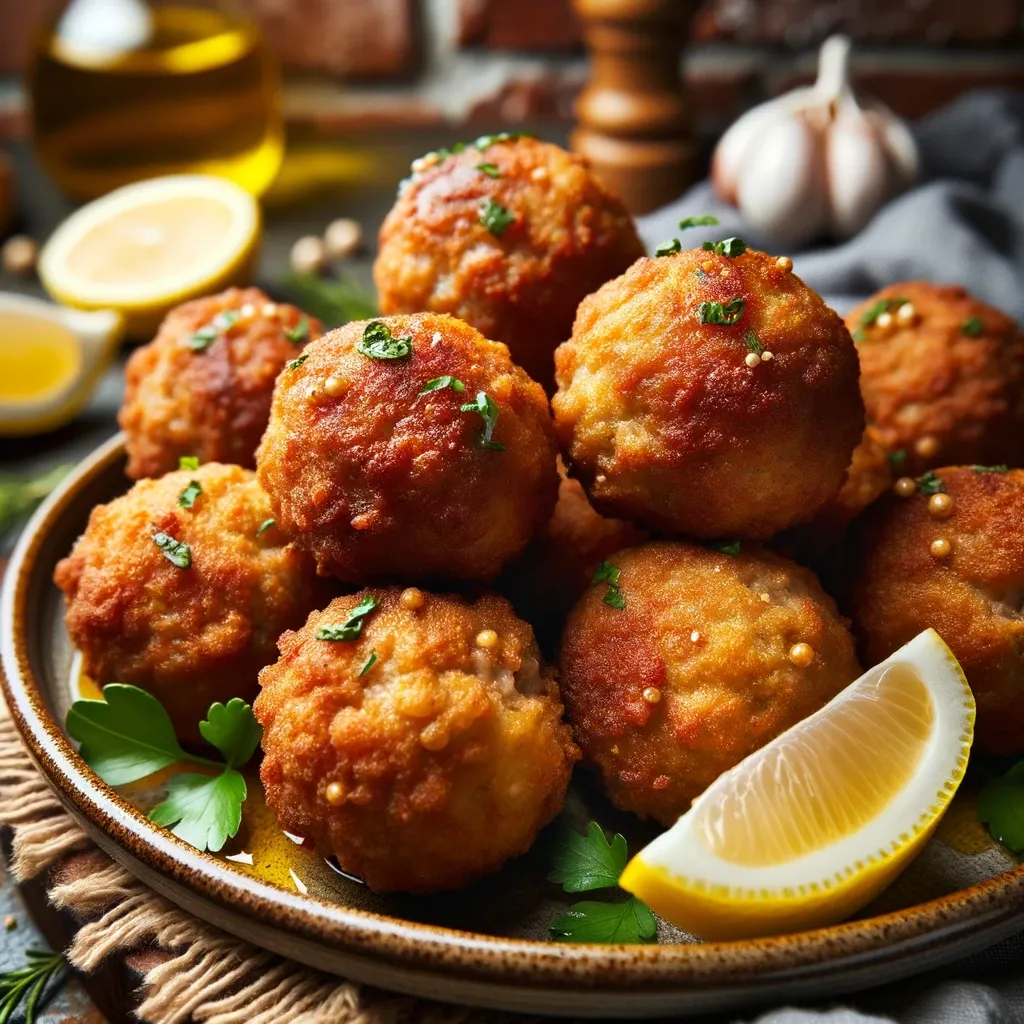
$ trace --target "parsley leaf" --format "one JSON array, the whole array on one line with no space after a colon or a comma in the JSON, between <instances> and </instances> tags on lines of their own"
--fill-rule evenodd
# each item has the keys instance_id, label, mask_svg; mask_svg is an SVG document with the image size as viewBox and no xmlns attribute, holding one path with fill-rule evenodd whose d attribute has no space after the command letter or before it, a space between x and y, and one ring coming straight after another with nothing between
<instances>
[{"instance_id":1,"label":"parsley leaf","mask_svg":"<svg viewBox=\"0 0 1024 1024\"><path fill-rule=\"evenodd\" d=\"M746 252L747 246L743 239L736 237L731 237L717 242L709 241L705 241L702 246L703 249L728 258L734 258L739 256Z\"/></svg>"},{"instance_id":2,"label":"parsley leaf","mask_svg":"<svg viewBox=\"0 0 1024 1024\"><path fill-rule=\"evenodd\" d=\"M370 323L365 328L362 336L356 344L357 351L367 357L380 360L400 360L410 356L412 349L412 336L395 338L387 324L378 320Z\"/></svg>"},{"instance_id":3,"label":"parsley leaf","mask_svg":"<svg viewBox=\"0 0 1024 1024\"><path fill-rule=\"evenodd\" d=\"M603 599L604 604L622 611L626 606L626 602L619 585L620 569L608 561L601 561L591 581L595 583L605 582L609 585Z\"/></svg>"},{"instance_id":4,"label":"parsley leaf","mask_svg":"<svg viewBox=\"0 0 1024 1024\"><path fill-rule=\"evenodd\" d=\"M477 412L481 417L484 424L480 437L480 447L490 450L504 451L506 446L491 439L499 416L499 408L496 402L483 391L479 391L472 402L467 402L460 406L460 411L467 412Z\"/></svg>"},{"instance_id":5,"label":"parsley leaf","mask_svg":"<svg viewBox=\"0 0 1024 1024\"><path fill-rule=\"evenodd\" d=\"M377 652L371 652L369 657L362 667L358 675L361 677L365 676L372 668L378 660Z\"/></svg>"},{"instance_id":6,"label":"parsley leaf","mask_svg":"<svg viewBox=\"0 0 1024 1024\"><path fill-rule=\"evenodd\" d=\"M961 332L965 335L971 337L978 337L982 335L984 331L984 327L982 319L978 316L972 316L965 321L961 327Z\"/></svg>"},{"instance_id":7,"label":"parsley leaf","mask_svg":"<svg viewBox=\"0 0 1024 1024\"><path fill-rule=\"evenodd\" d=\"M657 931L656 919L648 907L634 896L626 900L611 903L592 901L585 901L574 904L569 911L556 919L550 926L550 933L555 940L588 943L638 944L655 942Z\"/></svg>"},{"instance_id":8,"label":"parsley leaf","mask_svg":"<svg viewBox=\"0 0 1024 1024\"><path fill-rule=\"evenodd\" d=\"M942 481L934 471L930 470L923 475L917 478L917 483L921 493L925 496L930 496L945 491L945 487Z\"/></svg>"},{"instance_id":9,"label":"parsley leaf","mask_svg":"<svg viewBox=\"0 0 1024 1024\"><path fill-rule=\"evenodd\" d=\"M303 315L296 325L291 328L285 328L283 333L287 340L295 344L302 343L309 339L310 329L310 322L308 316Z\"/></svg>"},{"instance_id":10,"label":"parsley leaf","mask_svg":"<svg viewBox=\"0 0 1024 1024\"><path fill-rule=\"evenodd\" d=\"M184 569L189 569L191 565L191 550L188 544L179 541L162 532L158 532L153 536L153 540L156 545L164 554L166 558L179 568Z\"/></svg>"},{"instance_id":11,"label":"parsley leaf","mask_svg":"<svg viewBox=\"0 0 1024 1024\"><path fill-rule=\"evenodd\" d=\"M660 243L655 250L655 257L660 257L678 253L683 249L679 238L674 238Z\"/></svg>"},{"instance_id":12,"label":"parsley leaf","mask_svg":"<svg viewBox=\"0 0 1024 1024\"><path fill-rule=\"evenodd\" d=\"M465 385L461 380L449 375L445 375L429 380L418 393L421 395L450 388L453 392L460 393L465 392Z\"/></svg>"},{"instance_id":13,"label":"parsley leaf","mask_svg":"<svg viewBox=\"0 0 1024 1024\"><path fill-rule=\"evenodd\" d=\"M193 479L180 494L178 500L179 506L186 509L191 509L202 492L202 488L198 481Z\"/></svg>"},{"instance_id":14,"label":"parsley leaf","mask_svg":"<svg viewBox=\"0 0 1024 1024\"><path fill-rule=\"evenodd\" d=\"M735 556L739 554L741 550L741 540L731 540L727 541L714 542L708 545L711 549L731 556Z\"/></svg>"},{"instance_id":15,"label":"parsley leaf","mask_svg":"<svg viewBox=\"0 0 1024 1024\"><path fill-rule=\"evenodd\" d=\"M188 346L194 351L199 352L205 351L215 340L232 327L239 317L238 311L227 310L220 313L208 324L199 329L190 336L187 342Z\"/></svg>"},{"instance_id":16,"label":"parsley leaf","mask_svg":"<svg viewBox=\"0 0 1024 1024\"><path fill-rule=\"evenodd\" d=\"M479 222L493 235L500 238L505 232L516 220L516 215L512 213L505 207L489 196L480 203Z\"/></svg>"},{"instance_id":17,"label":"parsley leaf","mask_svg":"<svg viewBox=\"0 0 1024 1024\"><path fill-rule=\"evenodd\" d=\"M569 826L564 827L559 835L554 857L555 868L548 874L548 880L562 885L564 891L572 893L618 886L618 880L627 863L628 856L627 843L622 835L616 833L609 844L603 830L597 822L590 821L585 837Z\"/></svg>"},{"instance_id":18,"label":"parsley leaf","mask_svg":"<svg viewBox=\"0 0 1024 1024\"><path fill-rule=\"evenodd\" d=\"M523 138L531 137L523 133L503 131L498 133L482 135L476 139L473 145L476 149L482 151L497 143L510 142Z\"/></svg>"},{"instance_id":19,"label":"parsley leaf","mask_svg":"<svg viewBox=\"0 0 1024 1024\"><path fill-rule=\"evenodd\" d=\"M189 470L194 471L198 470L200 463L198 456L181 456L179 459L179 470Z\"/></svg>"},{"instance_id":20,"label":"parsley leaf","mask_svg":"<svg viewBox=\"0 0 1024 1024\"><path fill-rule=\"evenodd\" d=\"M305 353L286 364L286 370L295 370L305 362L310 357Z\"/></svg>"},{"instance_id":21,"label":"parsley leaf","mask_svg":"<svg viewBox=\"0 0 1024 1024\"><path fill-rule=\"evenodd\" d=\"M476 169L494 179L500 178L500 171L496 164L489 162L483 162L476 165Z\"/></svg>"},{"instance_id":22,"label":"parsley leaf","mask_svg":"<svg viewBox=\"0 0 1024 1024\"><path fill-rule=\"evenodd\" d=\"M679 230L685 230L693 227L702 226L710 226L719 224L719 219L713 215L702 215L698 216L690 217L684 219L679 222Z\"/></svg>"},{"instance_id":23,"label":"parsley leaf","mask_svg":"<svg viewBox=\"0 0 1024 1024\"><path fill-rule=\"evenodd\" d=\"M219 775L184 774L172 776L167 785L167 797L151 811L149 817L157 824L168 828L179 838L201 850L219 851L228 839L236 835L241 823L242 805L247 795L245 779L236 769L228 767Z\"/></svg>"},{"instance_id":24,"label":"parsley leaf","mask_svg":"<svg viewBox=\"0 0 1024 1024\"><path fill-rule=\"evenodd\" d=\"M179 745L169 716L161 703L149 693L134 686L114 683L103 687L103 699L78 700L73 703L67 714L66 727L68 734L79 743L82 758L108 785L117 786L136 781L179 761L191 758Z\"/></svg>"},{"instance_id":25,"label":"parsley leaf","mask_svg":"<svg viewBox=\"0 0 1024 1024\"><path fill-rule=\"evenodd\" d=\"M749 330L745 335L744 340L749 350L759 356L763 354L763 347L753 330Z\"/></svg>"},{"instance_id":26,"label":"parsley leaf","mask_svg":"<svg viewBox=\"0 0 1024 1024\"><path fill-rule=\"evenodd\" d=\"M241 766L250 760L260 743L263 731L254 716L250 705L239 698L231 698L226 705L216 701L209 708L206 720L199 723L199 731L204 739L219 750L229 767Z\"/></svg>"},{"instance_id":27,"label":"parsley leaf","mask_svg":"<svg viewBox=\"0 0 1024 1024\"><path fill-rule=\"evenodd\" d=\"M987 825L994 838L1016 852L1024 851L1024 761L1020 761L1003 775L989 780L978 795L977 810L979 820Z\"/></svg>"},{"instance_id":28,"label":"parsley leaf","mask_svg":"<svg viewBox=\"0 0 1024 1024\"><path fill-rule=\"evenodd\" d=\"M901 449L887 453L887 458L890 464L895 468L901 466L906 462L907 454L905 450Z\"/></svg>"},{"instance_id":29,"label":"parsley leaf","mask_svg":"<svg viewBox=\"0 0 1024 1024\"><path fill-rule=\"evenodd\" d=\"M998 464L990 466L974 465L971 467L974 472L985 474L1004 474L1010 471L1008 464Z\"/></svg>"},{"instance_id":30,"label":"parsley leaf","mask_svg":"<svg viewBox=\"0 0 1024 1024\"><path fill-rule=\"evenodd\" d=\"M738 296L733 298L723 305L721 302L701 302L698 309L700 321L705 324L725 325L730 326L736 324L742 315L745 305L745 299Z\"/></svg>"},{"instance_id":31,"label":"parsley leaf","mask_svg":"<svg viewBox=\"0 0 1024 1024\"><path fill-rule=\"evenodd\" d=\"M0 1024L6 1024L24 1001L24 1024L35 1024L37 1006L51 978L65 963L63 955L50 953L35 949L27 949L26 954L27 961L22 967L10 970L0 976Z\"/></svg>"},{"instance_id":32,"label":"parsley leaf","mask_svg":"<svg viewBox=\"0 0 1024 1024\"><path fill-rule=\"evenodd\" d=\"M315 634L316 639L330 641L355 641L361 634L365 618L377 608L379 603L373 595L366 595L354 608L349 611L344 621L340 624L332 624L320 625Z\"/></svg>"},{"instance_id":33,"label":"parsley leaf","mask_svg":"<svg viewBox=\"0 0 1024 1024\"><path fill-rule=\"evenodd\" d=\"M866 328L874 325L877 320L882 314L898 308L909 301L905 296L898 296L893 298L884 298L875 302L861 315L860 324L861 328ZM854 332L854 340L864 340L856 336L858 332Z\"/></svg>"},{"instance_id":34,"label":"parsley leaf","mask_svg":"<svg viewBox=\"0 0 1024 1024\"><path fill-rule=\"evenodd\" d=\"M270 517L260 523L256 531L256 536L260 536L268 530L276 526L276 521L274 518Z\"/></svg>"}]
</instances>

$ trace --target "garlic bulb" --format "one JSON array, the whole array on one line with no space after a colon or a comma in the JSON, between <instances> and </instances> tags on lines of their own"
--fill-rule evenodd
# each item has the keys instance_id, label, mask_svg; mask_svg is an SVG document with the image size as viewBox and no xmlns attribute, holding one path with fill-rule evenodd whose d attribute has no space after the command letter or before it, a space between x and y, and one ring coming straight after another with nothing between
<instances>
[{"instance_id":1,"label":"garlic bulb","mask_svg":"<svg viewBox=\"0 0 1024 1024\"><path fill-rule=\"evenodd\" d=\"M799 245L826 231L844 239L857 232L889 198L914 182L919 168L916 144L905 123L879 102L858 102L848 77L849 38L833 35L820 48L818 78L814 86L796 89L743 114L721 138L713 159L712 176L715 189L724 200L738 206L749 222L782 244Z\"/></svg>"}]
</instances>

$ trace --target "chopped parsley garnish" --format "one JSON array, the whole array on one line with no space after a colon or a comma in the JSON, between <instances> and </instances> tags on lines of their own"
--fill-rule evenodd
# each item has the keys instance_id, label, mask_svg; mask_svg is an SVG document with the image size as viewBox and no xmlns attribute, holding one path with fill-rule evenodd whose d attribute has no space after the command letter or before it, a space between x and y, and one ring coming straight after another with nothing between
<instances>
[{"instance_id":1,"label":"chopped parsley garnish","mask_svg":"<svg viewBox=\"0 0 1024 1024\"><path fill-rule=\"evenodd\" d=\"M198 456L181 456L179 459L179 470L186 470L195 471L199 469L200 461Z\"/></svg>"},{"instance_id":2,"label":"chopped parsley garnish","mask_svg":"<svg viewBox=\"0 0 1024 1024\"><path fill-rule=\"evenodd\" d=\"M721 255L730 258L734 258L739 256L746 252L747 246L743 239L736 237L732 237L719 241L705 241L702 246L703 249L711 252L717 255Z\"/></svg>"},{"instance_id":3,"label":"chopped parsley garnish","mask_svg":"<svg viewBox=\"0 0 1024 1024\"><path fill-rule=\"evenodd\" d=\"M852 333L852 339L856 342L861 342L867 340L868 334L864 328L858 327Z\"/></svg>"},{"instance_id":4,"label":"chopped parsley garnish","mask_svg":"<svg viewBox=\"0 0 1024 1024\"><path fill-rule=\"evenodd\" d=\"M295 359L288 362L286 365L286 370L295 370L305 362L310 357L304 353Z\"/></svg>"},{"instance_id":5,"label":"chopped parsley garnish","mask_svg":"<svg viewBox=\"0 0 1024 1024\"><path fill-rule=\"evenodd\" d=\"M483 135L477 138L473 144L476 149L482 151L497 143L516 141L521 138L528 137L524 133L512 132L501 132L493 134Z\"/></svg>"},{"instance_id":6,"label":"chopped parsley garnish","mask_svg":"<svg viewBox=\"0 0 1024 1024\"><path fill-rule=\"evenodd\" d=\"M276 520L272 517L266 519L260 523L256 531L256 536L260 536L268 530L276 526Z\"/></svg>"},{"instance_id":7,"label":"chopped parsley garnish","mask_svg":"<svg viewBox=\"0 0 1024 1024\"><path fill-rule=\"evenodd\" d=\"M745 343L750 351L759 356L763 354L763 347L753 330L749 330L744 337Z\"/></svg>"},{"instance_id":8,"label":"chopped parsley garnish","mask_svg":"<svg viewBox=\"0 0 1024 1024\"><path fill-rule=\"evenodd\" d=\"M685 218L679 222L679 229L684 230L699 226L711 226L719 224L719 219L713 215L702 215Z\"/></svg>"},{"instance_id":9,"label":"chopped parsley garnish","mask_svg":"<svg viewBox=\"0 0 1024 1024\"><path fill-rule=\"evenodd\" d=\"M987 826L993 837L1016 853L1024 851L1024 761L1019 761L1004 774L989 780L980 791L977 801L977 812L979 820Z\"/></svg>"},{"instance_id":10,"label":"chopped parsley garnish","mask_svg":"<svg viewBox=\"0 0 1024 1024\"><path fill-rule=\"evenodd\" d=\"M1008 464L998 464L989 466L975 465L971 467L974 472L985 474L1004 474L1010 471Z\"/></svg>"},{"instance_id":11,"label":"chopped parsley garnish","mask_svg":"<svg viewBox=\"0 0 1024 1024\"><path fill-rule=\"evenodd\" d=\"M178 499L179 506L186 509L191 509L202 492L201 484L193 478L189 483L181 492Z\"/></svg>"},{"instance_id":12,"label":"chopped parsley garnish","mask_svg":"<svg viewBox=\"0 0 1024 1024\"><path fill-rule=\"evenodd\" d=\"M315 634L316 639L330 641L354 641L361 635L365 618L378 607L378 600L372 595L367 595L352 609L348 613L343 622L339 624L321 625L317 630Z\"/></svg>"},{"instance_id":13,"label":"chopped parsley garnish","mask_svg":"<svg viewBox=\"0 0 1024 1024\"><path fill-rule=\"evenodd\" d=\"M500 178L500 171L496 164L492 162L483 162L476 165L476 169L494 179Z\"/></svg>"},{"instance_id":14,"label":"chopped parsley garnish","mask_svg":"<svg viewBox=\"0 0 1024 1024\"><path fill-rule=\"evenodd\" d=\"M961 330L964 335L971 337L978 337L983 334L984 328L982 319L978 316L972 316L962 324Z\"/></svg>"},{"instance_id":15,"label":"chopped parsley garnish","mask_svg":"<svg viewBox=\"0 0 1024 1024\"><path fill-rule=\"evenodd\" d=\"M480 203L479 222L493 235L500 238L505 232L516 220L516 216L505 207L489 196Z\"/></svg>"},{"instance_id":16,"label":"chopped parsley garnish","mask_svg":"<svg viewBox=\"0 0 1024 1024\"><path fill-rule=\"evenodd\" d=\"M481 416L484 425L480 437L480 446L488 450L505 451L504 445L492 439L493 434L499 414L499 408L496 402L484 392L479 391L472 402L467 402L460 406L460 411L467 412L476 412Z\"/></svg>"},{"instance_id":17,"label":"chopped parsley garnish","mask_svg":"<svg viewBox=\"0 0 1024 1024\"><path fill-rule=\"evenodd\" d=\"M934 471L930 470L923 475L917 478L917 483L921 493L926 496L930 496L945 491L943 482Z\"/></svg>"},{"instance_id":18,"label":"chopped parsley garnish","mask_svg":"<svg viewBox=\"0 0 1024 1024\"><path fill-rule=\"evenodd\" d=\"M595 571L592 582L595 584L605 582L608 586L602 600L608 606L620 610L625 608L626 602L620 588L620 569L613 564L603 560Z\"/></svg>"},{"instance_id":19,"label":"chopped parsley garnish","mask_svg":"<svg viewBox=\"0 0 1024 1024\"><path fill-rule=\"evenodd\" d=\"M287 340L295 344L302 343L309 339L310 329L310 324L308 316L303 315L296 325L290 328L286 328L283 333Z\"/></svg>"},{"instance_id":20,"label":"chopped parsley garnish","mask_svg":"<svg viewBox=\"0 0 1024 1024\"><path fill-rule=\"evenodd\" d=\"M895 468L902 466L906 462L907 456L906 450L900 449L888 453L887 458L890 464Z\"/></svg>"},{"instance_id":21,"label":"chopped parsley garnish","mask_svg":"<svg viewBox=\"0 0 1024 1024\"><path fill-rule=\"evenodd\" d=\"M449 389L460 394L465 391L465 386L463 382L453 376L445 375L433 379L427 382L421 389L419 393L421 395L440 390Z\"/></svg>"},{"instance_id":22,"label":"chopped parsley garnish","mask_svg":"<svg viewBox=\"0 0 1024 1024\"><path fill-rule=\"evenodd\" d=\"M189 569L191 565L191 550L188 544L179 541L162 532L157 532L153 537L154 542L172 564L182 569Z\"/></svg>"},{"instance_id":23,"label":"chopped parsley garnish","mask_svg":"<svg viewBox=\"0 0 1024 1024\"><path fill-rule=\"evenodd\" d=\"M380 360L396 360L408 358L412 350L412 337L408 336L396 338L386 324L379 320L371 322L365 329L362 336L356 344L357 351L367 357Z\"/></svg>"},{"instance_id":24,"label":"chopped parsley garnish","mask_svg":"<svg viewBox=\"0 0 1024 1024\"><path fill-rule=\"evenodd\" d=\"M873 326L882 314L898 308L909 301L905 296L898 296L893 298L884 298L875 302L861 315L860 326L866 328ZM855 332L854 336L855 340L865 340L857 337Z\"/></svg>"},{"instance_id":25,"label":"chopped parsley garnish","mask_svg":"<svg viewBox=\"0 0 1024 1024\"><path fill-rule=\"evenodd\" d=\"M377 652L371 652L369 657L362 667L358 675L361 677L365 676L372 668L378 660Z\"/></svg>"},{"instance_id":26,"label":"chopped parsley garnish","mask_svg":"<svg viewBox=\"0 0 1024 1024\"><path fill-rule=\"evenodd\" d=\"M655 257L660 257L678 253L683 249L679 239L674 238L663 242L658 245L655 250Z\"/></svg>"},{"instance_id":27,"label":"chopped parsley garnish","mask_svg":"<svg viewBox=\"0 0 1024 1024\"><path fill-rule=\"evenodd\" d=\"M617 889L618 880L628 860L628 849L624 837L616 834L609 843L601 827L591 820L585 836L566 826L559 835L554 856L555 867L547 879L561 885L564 891L570 893ZM588 900L573 904L568 911L551 923L549 930L554 939L590 943L650 943L656 939L657 928L656 919L648 907L634 896L626 899Z\"/></svg>"},{"instance_id":28,"label":"chopped parsley garnish","mask_svg":"<svg viewBox=\"0 0 1024 1024\"><path fill-rule=\"evenodd\" d=\"M745 305L745 298L736 296L724 304L720 302L703 302L699 305L698 312L701 323L708 324L732 326L736 324L742 315Z\"/></svg>"},{"instance_id":29,"label":"chopped parsley garnish","mask_svg":"<svg viewBox=\"0 0 1024 1024\"><path fill-rule=\"evenodd\" d=\"M36 1011L41 998L54 974L66 963L61 953L51 953L36 949L28 949L25 954L26 962L23 966L9 970L0 975L0 1022L12 1021L15 1012L24 1001L24 1024L37 1024Z\"/></svg>"},{"instance_id":30,"label":"chopped parsley garnish","mask_svg":"<svg viewBox=\"0 0 1024 1024\"><path fill-rule=\"evenodd\" d=\"M220 313L209 323L192 334L187 343L192 350L199 352L204 351L222 334L229 329L238 319L239 315L237 311L227 310Z\"/></svg>"},{"instance_id":31,"label":"chopped parsley garnish","mask_svg":"<svg viewBox=\"0 0 1024 1024\"><path fill-rule=\"evenodd\" d=\"M103 700L75 700L66 718L67 733L79 742L82 758L110 786L126 785L182 761L220 770L218 775L192 773L173 775L166 784L167 796L149 815L156 824L171 828L175 835L201 850L219 851L228 839L236 835L241 824L241 809L248 790L239 768L253 757L263 733L248 704L236 697L225 704L213 703L198 729L203 738L221 753L223 760L207 759L182 750L164 705L147 692L131 685L113 684L103 687Z\"/></svg>"},{"instance_id":32,"label":"chopped parsley garnish","mask_svg":"<svg viewBox=\"0 0 1024 1024\"><path fill-rule=\"evenodd\" d=\"M711 543L709 546L711 549L731 556L735 556L739 554L741 550L741 540L730 540Z\"/></svg>"}]
</instances>

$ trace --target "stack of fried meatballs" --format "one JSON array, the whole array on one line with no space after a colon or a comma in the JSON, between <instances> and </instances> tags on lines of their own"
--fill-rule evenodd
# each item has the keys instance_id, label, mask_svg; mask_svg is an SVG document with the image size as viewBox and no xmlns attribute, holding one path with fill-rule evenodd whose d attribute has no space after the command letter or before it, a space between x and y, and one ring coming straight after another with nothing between
<instances>
[{"instance_id":1,"label":"stack of fried meatballs","mask_svg":"<svg viewBox=\"0 0 1024 1024\"><path fill-rule=\"evenodd\" d=\"M843 320L793 273L791 260L748 249L736 238L644 257L631 218L577 157L536 139L500 134L418 160L382 230L375 275L385 316L323 333L315 320L250 288L189 303L170 314L153 342L130 359L123 424L134 488L92 514L88 528L55 574L67 600L67 626L92 676L142 685L164 701L182 738L192 740L211 699L250 698L264 731L261 778L277 821L377 889L424 893L460 887L525 851L562 806L573 765L582 756L616 806L669 826L718 775L823 705L861 673L852 629L811 568L840 583L867 662L876 662L924 628L935 625L960 657L978 698L980 745L996 753L1020 752L1024 701L1024 551L1010 522L1024 503L1024 472L1018 472L1024 412L1024 336L1009 319L958 289L915 283L888 287Z\"/></svg>"}]
</instances>

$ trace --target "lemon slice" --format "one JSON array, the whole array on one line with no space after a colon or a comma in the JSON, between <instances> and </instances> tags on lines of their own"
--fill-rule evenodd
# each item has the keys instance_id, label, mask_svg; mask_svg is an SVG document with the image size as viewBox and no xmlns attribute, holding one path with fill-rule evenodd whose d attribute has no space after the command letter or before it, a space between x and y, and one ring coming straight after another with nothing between
<instances>
[{"instance_id":1,"label":"lemon slice","mask_svg":"<svg viewBox=\"0 0 1024 1024\"><path fill-rule=\"evenodd\" d=\"M226 179L202 175L178 175L152 179L118 189L78 210L59 227L42 250L38 272L49 293L60 302L83 309L116 309L125 316L129 333L139 335L151 332L170 308L190 298L216 291L248 280L260 237L260 207L249 193Z\"/></svg>"},{"instance_id":2,"label":"lemon slice","mask_svg":"<svg viewBox=\"0 0 1024 1024\"><path fill-rule=\"evenodd\" d=\"M975 702L959 664L935 630L927 630L846 688L827 705L718 778L675 825L652 842L627 865L619 884L648 903L655 912L700 938L723 940L780 934L835 923L856 912L883 890L921 849L937 825L963 777L973 737Z\"/></svg>"},{"instance_id":3,"label":"lemon slice","mask_svg":"<svg viewBox=\"0 0 1024 1024\"><path fill-rule=\"evenodd\" d=\"M58 426L74 417L88 399L97 380L109 364L123 334L123 321L119 314L112 311L85 312L66 308L26 296L0 293L0 436L13 436L41 432Z\"/></svg>"}]
</instances>

